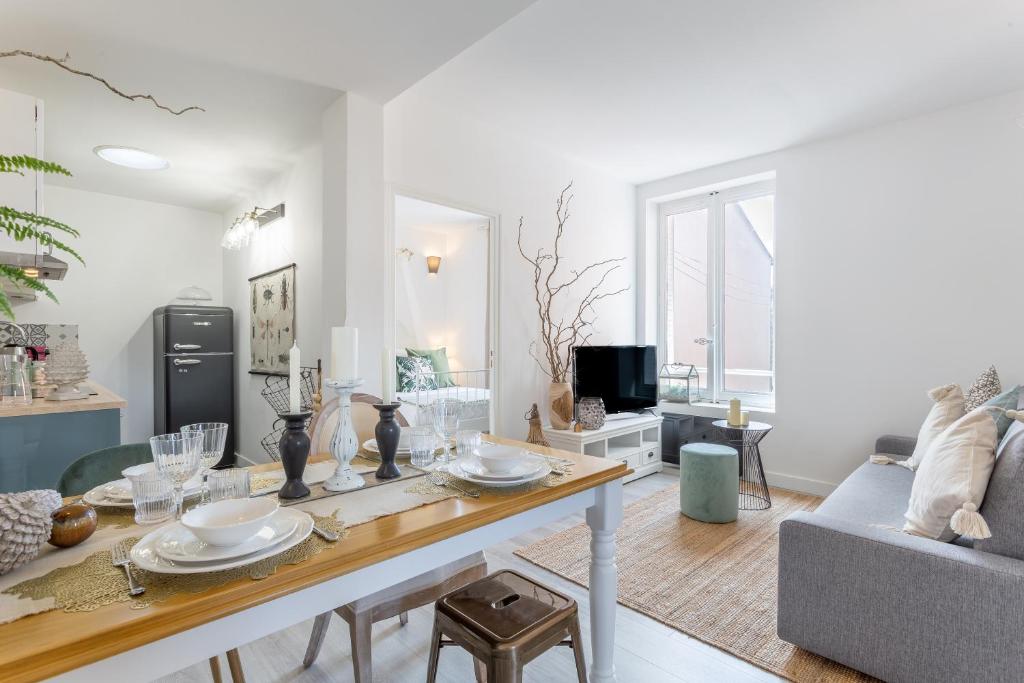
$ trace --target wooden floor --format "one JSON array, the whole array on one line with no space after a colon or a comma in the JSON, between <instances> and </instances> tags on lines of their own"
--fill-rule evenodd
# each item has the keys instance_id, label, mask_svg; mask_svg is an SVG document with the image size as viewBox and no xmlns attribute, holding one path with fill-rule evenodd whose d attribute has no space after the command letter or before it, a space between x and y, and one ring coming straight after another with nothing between
<instances>
[{"instance_id":1,"label":"wooden floor","mask_svg":"<svg viewBox=\"0 0 1024 683\"><path fill-rule=\"evenodd\" d=\"M709 681L749 682L784 680L666 626L642 614L621 606L617 610L615 664L620 683L667 683ZM301 663L312 625L311 620L239 648L248 683L291 682L353 682L347 625L335 615L317 663L306 671ZM432 625L432 607L426 606L410 613L408 626L400 627L397 618L376 624L373 633L374 682L380 683L407 683L425 680L429 638ZM572 596L580 605L583 633L587 647L586 658L590 661L587 591L513 555L514 550L584 520L582 515L574 515L487 549L489 569L514 568ZM567 648L554 648L525 667L524 682L546 683L576 680L571 651ZM473 680L470 657L458 648L445 648L441 656L438 679L441 683L467 683ZM624 485L624 496L626 504L669 486L678 479L674 469L666 473L649 476ZM168 683L212 681L209 666L205 663L192 666L160 680ZM230 681L225 657L220 658L225 681Z\"/></svg>"}]
</instances>

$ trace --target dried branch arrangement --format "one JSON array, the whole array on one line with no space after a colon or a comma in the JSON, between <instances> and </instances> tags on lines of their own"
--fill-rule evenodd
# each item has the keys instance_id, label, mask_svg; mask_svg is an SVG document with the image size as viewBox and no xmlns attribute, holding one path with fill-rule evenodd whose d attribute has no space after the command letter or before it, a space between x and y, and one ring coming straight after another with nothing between
<instances>
[{"instance_id":1,"label":"dried branch arrangement","mask_svg":"<svg viewBox=\"0 0 1024 683\"><path fill-rule=\"evenodd\" d=\"M573 347L583 345L590 339L596 315L595 304L599 301L627 291L629 287L609 291L605 286L608 277L619 268L626 257L611 258L596 262L578 270L570 269L565 276L559 270L564 258L560 251L566 225L570 215L569 209L573 197L571 181L560 193L556 206L556 231L552 250L548 251L541 248L532 256L527 254L523 246L523 217L519 222L517 242L520 254L533 268L534 295L541 327L542 358L537 354L538 344L532 341L529 353L552 382L565 382L570 368L570 354ZM571 316L558 316L557 312L560 308L561 297L568 297L572 287L583 281L593 282Z\"/></svg>"},{"instance_id":2,"label":"dried branch arrangement","mask_svg":"<svg viewBox=\"0 0 1024 683\"><path fill-rule=\"evenodd\" d=\"M0 58L22 56L52 64L72 74L89 78L98 82L117 95L130 101L143 100L148 100L156 107L177 116L193 110L200 111L206 111L201 106L190 106L177 110L162 104L156 100L152 94L128 94L115 87L105 79L91 73L70 67L67 63L71 58L68 52L62 59L23 50L0 51Z\"/></svg>"}]
</instances>

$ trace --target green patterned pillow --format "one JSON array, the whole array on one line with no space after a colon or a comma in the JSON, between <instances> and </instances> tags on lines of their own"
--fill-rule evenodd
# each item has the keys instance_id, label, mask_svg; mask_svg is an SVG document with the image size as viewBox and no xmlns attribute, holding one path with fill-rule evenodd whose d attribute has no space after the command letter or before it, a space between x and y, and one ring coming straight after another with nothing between
<instances>
[{"instance_id":1,"label":"green patterned pillow","mask_svg":"<svg viewBox=\"0 0 1024 683\"><path fill-rule=\"evenodd\" d=\"M435 372L439 373L436 377L439 388L458 386L450 372L451 372L449 361L447 357L446 347L433 349L422 349L406 348L407 354L411 357L417 357L429 360Z\"/></svg>"},{"instance_id":2,"label":"green patterned pillow","mask_svg":"<svg viewBox=\"0 0 1024 683\"><path fill-rule=\"evenodd\" d=\"M397 380L397 391L402 392L410 392L432 390L438 389L434 374L420 374L422 373L434 373L434 368L429 359L412 356L396 356Z\"/></svg>"}]
</instances>

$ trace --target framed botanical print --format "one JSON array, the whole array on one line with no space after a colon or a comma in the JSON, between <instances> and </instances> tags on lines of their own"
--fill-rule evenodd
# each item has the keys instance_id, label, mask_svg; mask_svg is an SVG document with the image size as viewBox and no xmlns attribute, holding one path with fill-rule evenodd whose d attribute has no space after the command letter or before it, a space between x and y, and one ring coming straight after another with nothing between
<instances>
[{"instance_id":1,"label":"framed botanical print","mask_svg":"<svg viewBox=\"0 0 1024 683\"><path fill-rule=\"evenodd\" d=\"M289 368L289 351L295 339L295 280L296 264L291 264L281 268L249 278L250 302L249 306L250 320L250 352L251 358L250 373L261 374L287 375Z\"/></svg>"}]
</instances>

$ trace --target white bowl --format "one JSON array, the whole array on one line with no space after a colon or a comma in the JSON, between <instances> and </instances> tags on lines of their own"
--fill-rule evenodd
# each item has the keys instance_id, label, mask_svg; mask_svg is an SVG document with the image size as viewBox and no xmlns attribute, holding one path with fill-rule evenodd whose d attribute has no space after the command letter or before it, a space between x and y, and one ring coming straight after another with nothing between
<instances>
[{"instance_id":1,"label":"white bowl","mask_svg":"<svg viewBox=\"0 0 1024 683\"><path fill-rule=\"evenodd\" d=\"M482 445L477 451L476 455L483 468L493 474L507 474L526 459L527 451L517 447L498 445Z\"/></svg>"},{"instance_id":2,"label":"white bowl","mask_svg":"<svg viewBox=\"0 0 1024 683\"><path fill-rule=\"evenodd\" d=\"M194 508L182 515L181 524L207 544L217 546L232 546L244 542L259 532L270 516L276 512L279 506L278 501L269 496L255 499L234 499L220 501Z\"/></svg>"}]
</instances>

